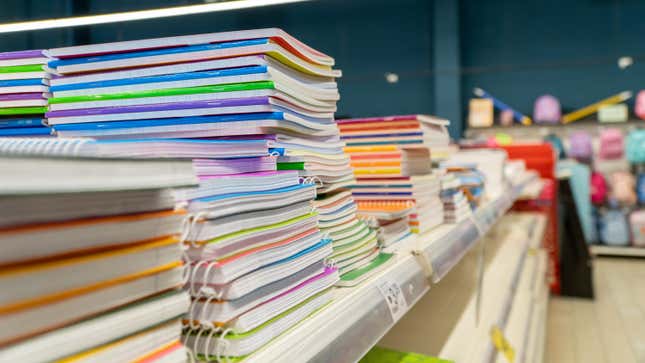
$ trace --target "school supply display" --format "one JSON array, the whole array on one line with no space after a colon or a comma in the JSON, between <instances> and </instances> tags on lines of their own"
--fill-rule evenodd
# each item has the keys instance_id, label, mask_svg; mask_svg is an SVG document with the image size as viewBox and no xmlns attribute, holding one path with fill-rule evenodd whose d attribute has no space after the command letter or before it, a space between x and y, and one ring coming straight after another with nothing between
<instances>
[{"instance_id":1,"label":"school supply display","mask_svg":"<svg viewBox=\"0 0 645 363\"><path fill-rule=\"evenodd\" d=\"M589 162L593 155L593 148L591 135L585 131L576 131L572 132L569 138L569 145L568 156L581 162Z\"/></svg>"},{"instance_id":2,"label":"school supply display","mask_svg":"<svg viewBox=\"0 0 645 363\"><path fill-rule=\"evenodd\" d=\"M603 204L606 200L608 192L607 184L605 178L603 174L598 172L592 172L591 175L590 185L591 191L591 199L593 204L599 205Z\"/></svg>"},{"instance_id":3,"label":"school supply display","mask_svg":"<svg viewBox=\"0 0 645 363\"><path fill-rule=\"evenodd\" d=\"M515 120L520 123L524 125L529 125L533 123L530 117L526 116L519 112L515 110L491 94L480 88L474 88L473 93L478 97L489 99L493 102L494 107L501 112L507 110L512 112Z\"/></svg>"},{"instance_id":4,"label":"school supply display","mask_svg":"<svg viewBox=\"0 0 645 363\"><path fill-rule=\"evenodd\" d=\"M634 114L641 119L645 119L645 90L640 90L637 94L635 101L634 110Z\"/></svg>"},{"instance_id":5,"label":"school supply display","mask_svg":"<svg viewBox=\"0 0 645 363\"><path fill-rule=\"evenodd\" d=\"M600 131L599 139L600 143L598 156L602 159L619 159L623 157L624 149L624 145L623 134L621 130L613 128L608 128Z\"/></svg>"},{"instance_id":6,"label":"school supply display","mask_svg":"<svg viewBox=\"0 0 645 363\"><path fill-rule=\"evenodd\" d=\"M47 100L49 96L49 81L52 76L51 71L47 66L47 62L51 60L42 50L29 50L27 51L20 51L0 53L0 137L45 137L50 136L51 131L45 124L44 114L47 110Z\"/></svg>"},{"instance_id":7,"label":"school supply display","mask_svg":"<svg viewBox=\"0 0 645 363\"><path fill-rule=\"evenodd\" d=\"M628 160L633 163L645 163L645 130L635 130L631 131L627 137L626 148L625 152Z\"/></svg>"},{"instance_id":8,"label":"school supply display","mask_svg":"<svg viewBox=\"0 0 645 363\"><path fill-rule=\"evenodd\" d=\"M599 233L600 241L605 244L615 246L626 246L630 245L630 229L626 214L615 205L610 205L609 209L600 212L599 221Z\"/></svg>"},{"instance_id":9,"label":"school supply display","mask_svg":"<svg viewBox=\"0 0 645 363\"><path fill-rule=\"evenodd\" d=\"M579 120L583 118L591 115L599 111L600 108L604 106L617 104L624 102L632 97L632 91L625 91L609 97L587 106L566 114L562 116L562 123L565 124Z\"/></svg>"}]
</instances>

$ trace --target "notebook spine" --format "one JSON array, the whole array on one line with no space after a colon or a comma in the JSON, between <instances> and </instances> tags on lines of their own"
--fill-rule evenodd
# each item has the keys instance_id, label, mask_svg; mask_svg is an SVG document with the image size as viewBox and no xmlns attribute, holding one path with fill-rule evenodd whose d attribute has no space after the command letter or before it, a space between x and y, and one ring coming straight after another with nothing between
<instances>
[{"instance_id":1,"label":"notebook spine","mask_svg":"<svg viewBox=\"0 0 645 363\"><path fill-rule=\"evenodd\" d=\"M382 210L389 211L399 209L405 209L414 207L415 205L414 201L410 200L360 200L355 202L357 203L359 209Z\"/></svg>"}]
</instances>

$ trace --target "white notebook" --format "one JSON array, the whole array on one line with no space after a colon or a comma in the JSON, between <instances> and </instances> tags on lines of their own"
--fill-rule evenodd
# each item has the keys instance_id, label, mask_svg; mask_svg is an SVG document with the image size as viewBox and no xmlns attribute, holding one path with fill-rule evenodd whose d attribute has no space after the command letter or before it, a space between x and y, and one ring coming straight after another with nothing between
<instances>
[{"instance_id":1,"label":"white notebook","mask_svg":"<svg viewBox=\"0 0 645 363\"><path fill-rule=\"evenodd\" d=\"M52 194L0 196L0 228L47 222L53 222L103 216L109 216L166 210L173 209L175 202L172 189L153 189L151 190L142 190L103 192L71 193Z\"/></svg>"},{"instance_id":2,"label":"white notebook","mask_svg":"<svg viewBox=\"0 0 645 363\"><path fill-rule=\"evenodd\" d=\"M178 235L181 231L182 222L186 216L184 212L167 211L154 212L103 218L93 218L74 221L42 224L3 230L0 234L0 265L38 259L66 254L84 252L109 247L113 248L146 240L168 236Z\"/></svg>"},{"instance_id":3,"label":"white notebook","mask_svg":"<svg viewBox=\"0 0 645 363\"><path fill-rule=\"evenodd\" d=\"M7 362L15 362L34 363L58 359L117 340L135 333L143 331L163 322L174 321L188 310L189 304L188 296L182 292L174 291L149 298L130 305L125 308L115 310L29 339L16 344L0 348L0 361Z\"/></svg>"}]
</instances>

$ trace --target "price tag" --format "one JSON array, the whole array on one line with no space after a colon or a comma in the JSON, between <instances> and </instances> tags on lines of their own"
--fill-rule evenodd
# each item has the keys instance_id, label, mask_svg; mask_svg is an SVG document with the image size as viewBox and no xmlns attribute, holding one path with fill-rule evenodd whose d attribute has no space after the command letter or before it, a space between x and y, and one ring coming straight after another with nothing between
<instances>
[{"instance_id":1,"label":"price tag","mask_svg":"<svg viewBox=\"0 0 645 363\"><path fill-rule=\"evenodd\" d=\"M379 289L385 300L387 304L393 320L395 322L403 316L408 309L408 305L406 301L400 286L397 282L391 281L382 281L378 286Z\"/></svg>"},{"instance_id":2,"label":"price tag","mask_svg":"<svg viewBox=\"0 0 645 363\"><path fill-rule=\"evenodd\" d=\"M504 355L509 363L514 363L515 353L513 348L510 343L503 334L501 330L497 326L493 326L490 332L491 338L494 345L498 352Z\"/></svg>"}]
</instances>

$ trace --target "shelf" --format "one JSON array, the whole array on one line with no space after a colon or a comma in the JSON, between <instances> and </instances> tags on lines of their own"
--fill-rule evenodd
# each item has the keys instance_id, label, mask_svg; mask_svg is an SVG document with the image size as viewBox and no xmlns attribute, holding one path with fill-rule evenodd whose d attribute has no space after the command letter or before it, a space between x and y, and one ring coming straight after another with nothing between
<instances>
[{"instance_id":1,"label":"shelf","mask_svg":"<svg viewBox=\"0 0 645 363\"><path fill-rule=\"evenodd\" d=\"M488 236L486 244L495 243L499 245L492 262L485 268L479 318L477 320L477 293L473 292L469 302L444 345L439 354L440 357L460 362L490 362L495 360L497 352L491 340L490 332L494 325L507 335L509 329L526 334L526 326L523 330L517 319L529 312L531 297L525 293L530 286L537 268L534 258L544 233L546 222L543 216L527 214L519 219L515 216L505 219L503 223L495 228L494 236ZM519 343L510 345L524 349L524 339L514 334L506 338ZM522 228L516 228L519 223L523 224ZM515 304L522 301L525 305ZM543 273L542 281L546 281Z\"/></svg>"},{"instance_id":2,"label":"shelf","mask_svg":"<svg viewBox=\"0 0 645 363\"><path fill-rule=\"evenodd\" d=\"M466 138L472 139L481 136L493 136L498 133L505 133L517 138L530 139L540 139L550 133L556 134L560 137L564 137L573 132L582 130L594 133L603 128L618 128L622 130L629 130L641 127L645 127L645 121L641 120L633 119L622 123L601 123L595 120L583 120L564 125L560 124L553 125L535 124L528 126L522 126L516 125L509 127L500 126L498 125L490 127L480 128L469 128L465 130L464 134Z\"/></svg>"},{"instance_id":3,"label":"shelf","mask_svg":"<svg viewBox=\"0 0 645 363\"><path fill-rule=\"evenodd\" d=\"M430 263L433 283L437 283L453 268L478 240L481 236L485 235L495 222L508 211L513 204L520 196L524 188L538 179L536 175L531 173L526 175L518 184L510 188L510 193L506 193L496 200L479 208L471 219L465 220L455 225L444 225L424 236L420 237L419 243L422 244L426 241L425 245L416 252L418 256L427 259Z\"/></svg>"},{"instance_id":4,"label":"shelf","mask_svg":"<svg viewBox=\"0 0 645 363\"><path fill-rule=\"evenodd\" d=\"M621 247L615 246L595 245L591 245L590 248L590 254L597 256L605 256L628 257L645 257L645 248L639 247Z\"/></svg>"},{"instance_id":5,"label":"shelf","mask_svg":"<svg viewBox=\"0 0 645 363\"><path fill-rule=\"evenodd\" d=\"M356 362L388 332L392 327L430 288L429 269L423 267L428 264L419 263L422 256L427 256L434 266L431 270L437 273L447 273L474 244L511 205L520 193L522 188L536 176L532 175L511 188L511 192L481 207L472 218L457 225L446 225L399 244L392 262L381 271L356 287L335 289L334 301L330 305L276 339L265 347L247 358L244 362ZM399 306L397 313L392 313L380 288L385 284L399 286L407 306Z\"/></svg>"}]
</instances>

